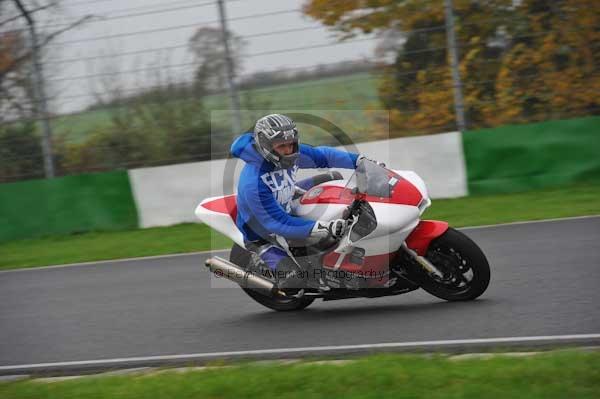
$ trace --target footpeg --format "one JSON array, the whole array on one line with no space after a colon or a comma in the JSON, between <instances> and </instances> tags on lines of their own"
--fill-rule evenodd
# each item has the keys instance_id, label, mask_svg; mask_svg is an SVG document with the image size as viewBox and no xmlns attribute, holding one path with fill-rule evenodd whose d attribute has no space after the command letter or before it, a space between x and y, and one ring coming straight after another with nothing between
<instances>
[{"instance_id":1,"label":"footpeg","mask_svg":"<svg viewBox=\"0 0 600 399\"><path fill-rule=\"evenodd\" d=\"M329 292L331 289L331 287L330 287L326 284L322 278L319 278L319 285L318 290L321 292Z\"/></svg>"}]
</instances>

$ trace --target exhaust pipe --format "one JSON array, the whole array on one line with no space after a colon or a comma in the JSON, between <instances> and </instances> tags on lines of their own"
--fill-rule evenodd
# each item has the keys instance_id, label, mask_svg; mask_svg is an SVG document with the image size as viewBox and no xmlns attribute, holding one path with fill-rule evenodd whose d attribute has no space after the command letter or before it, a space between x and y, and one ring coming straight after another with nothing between
<instances>
[{"instance_id":1,"label":"exhaust pipe","mask_svg":"<svg viewBox=\"0 0 600 399\"><path fill-rule=\"evenodd\" d=\"M268 291L273 295L277 294L285 296L283 292L278 289L274 283L264 278L243 269L229 261L217 256L205 260L205 266L217 276L221 278L226 278L238 284L243 288L259 289Z\"/></svg>"}]
</instances>

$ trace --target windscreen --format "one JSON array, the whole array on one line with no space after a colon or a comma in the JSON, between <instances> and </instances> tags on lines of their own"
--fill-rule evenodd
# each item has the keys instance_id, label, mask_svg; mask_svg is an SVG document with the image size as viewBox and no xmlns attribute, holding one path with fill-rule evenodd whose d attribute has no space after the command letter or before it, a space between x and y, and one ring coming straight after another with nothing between
<instances>
[{"instance_id":1,"label":"windscreen","mask_svg":"<svg viewBox=\"0 0 600 399\"><path fill-rule=\"evenodd\" d=\"M358 164L355 172L356 186L358 192L369 195L378 197L389 198L393 187L398 180L394 177L390 177L390 173L388 170L372 161L364 159Z\"/></svg>"}]
</instances>

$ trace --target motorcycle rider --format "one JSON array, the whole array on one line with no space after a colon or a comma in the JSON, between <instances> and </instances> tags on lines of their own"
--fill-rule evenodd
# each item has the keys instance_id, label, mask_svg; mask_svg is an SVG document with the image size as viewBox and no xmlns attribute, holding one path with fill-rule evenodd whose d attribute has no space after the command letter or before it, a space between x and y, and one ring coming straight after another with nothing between
<instances>
[{"instance_id":1,"label":"motorcycle rider","mask_svg":"<svg viewBox=\"0 0 600 399\"><path fill-rule=\"evenodd\" d=\"M328 221L315 221L291 215L296 187L307 190L314 184L311 178L296 182L297 169L308 168L338 168L355 169L361 155L324 146L316 147L299 143L298 130L294 121L283 114L271 114L258 119L252 132L247 132L236 139L231 146L231 155L245 161L245 165L241 173L238 185L237 202L238 210L236 224L243 235L246 248L258 255L276 277L278 287L283 290L303 288L307 276L289 256L281 239L307 239L317 241L328 236L339 238L346 232L347 221L343 219Z\"/></svg>"}]
</instances>

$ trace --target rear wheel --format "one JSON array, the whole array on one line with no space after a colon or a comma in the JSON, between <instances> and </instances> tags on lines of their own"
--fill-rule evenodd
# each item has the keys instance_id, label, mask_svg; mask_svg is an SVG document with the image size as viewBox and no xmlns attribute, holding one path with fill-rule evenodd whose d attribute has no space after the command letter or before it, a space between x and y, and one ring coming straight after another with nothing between
<instances>
[{"instance_id":1,"label":"rear wheel","mask_svg":"<svg viewBox=\"0 0 600 399\"><path fill-rule=\"evenodd\" d=\"M442 272L442 277L431 275L419 267L418 272L420 279L421 287L426 291L439 298L450 301L461 301L472 300L483 294L489 285L490 277L490 269L487 259L479 247L468 236L450 227L444 234L431 242L426 254L426 259Z\"/></svg>"},{"instance_id":2,"label":"rear wheel","mask_svg":"<svg viewBox=\"0 0 600 399\"><path fill-rule=\"evenodd\" d=\"M242 288L252 299L264 306L277 311L295 311L304 309L314 301L314 298L304 297L296 298L276 297L260 290ZM235 243L231 250L230 257L231 262L245 269L247 269L251 261L251 253Z\"/></svg>"}]
</instances>

